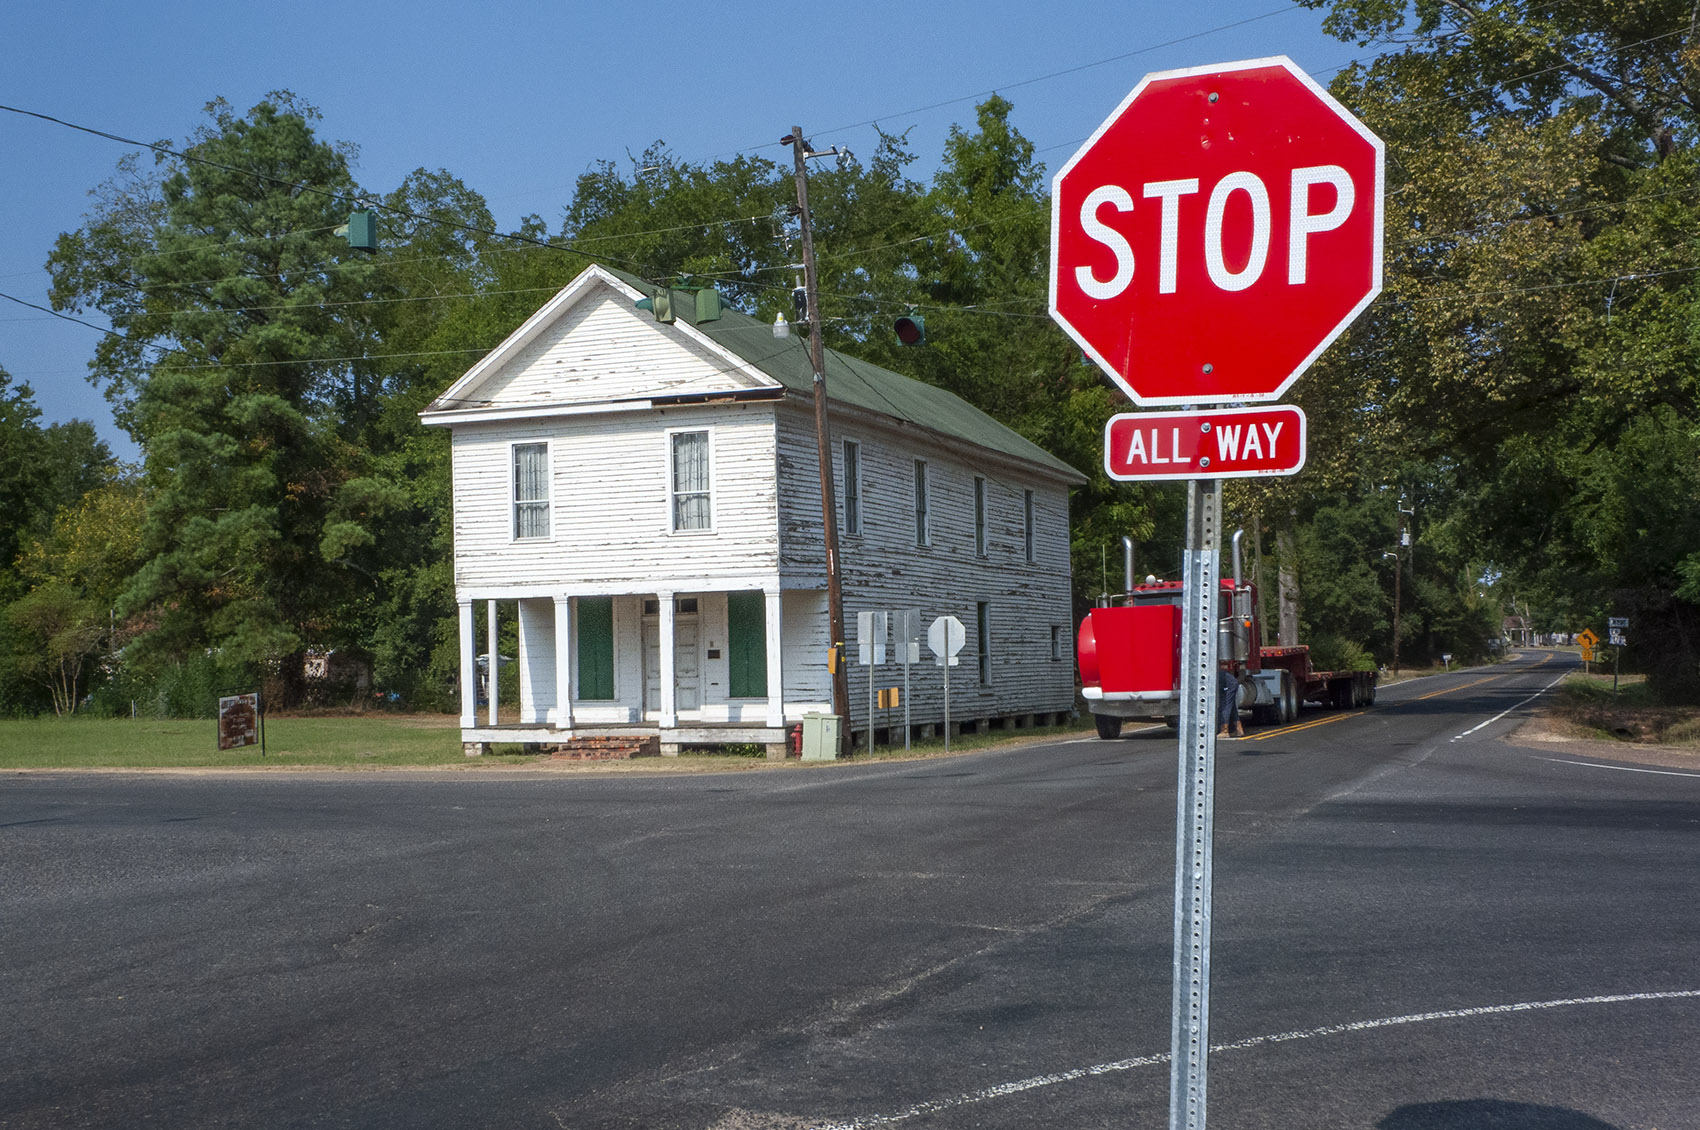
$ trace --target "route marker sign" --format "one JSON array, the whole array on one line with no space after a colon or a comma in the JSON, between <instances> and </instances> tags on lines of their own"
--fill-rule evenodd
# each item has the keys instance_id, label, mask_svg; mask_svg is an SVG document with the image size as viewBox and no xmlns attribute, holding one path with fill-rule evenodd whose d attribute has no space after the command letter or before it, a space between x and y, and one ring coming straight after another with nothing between
<instances>
[{"instance_id":1,"label":"route marker sign","mask_svg":"<svg viewBox=\"0 0 1700 1130\"><path fill-rule=\"evenodd\" d=\"M1149 406L1276 400L1382 289L1383 142L1287 57L1274 57L1147 75L1053 178L1051 315L1137 404Z\"/></svg>"}]
</instances>

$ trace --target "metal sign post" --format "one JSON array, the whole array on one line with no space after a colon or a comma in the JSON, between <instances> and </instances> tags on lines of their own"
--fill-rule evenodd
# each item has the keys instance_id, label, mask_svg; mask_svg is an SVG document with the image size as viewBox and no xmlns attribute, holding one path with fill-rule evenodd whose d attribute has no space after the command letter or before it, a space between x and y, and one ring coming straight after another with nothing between
<instances>
[{"instance_id":1,"label":"metal sign post","mask_svg":"<svg viewBox=\"0 0 1700 1130\"><path fill-rule=\"evenodd\" d=\"M1630 625L1629 618L1611 617L1608 621L1608 642L1613 648L1613 694L1615 698L1619 688L1620 661L1621 651L1627 644L1626 632Z\"/></svg>"},{"instance_id":2,"label":"metal sign post","mask_svg":"<svg viewBox=\"0 0 1700 1130\"><path fill-rule=\"evenodd\" d=\"M1053 178L1050 301L1051 316L1134 402L1146 408L1173 405L1184 412L1119 417L1106 428L1106 471L1113 477L1189 480L1185 578L1177 851L1171 1130L1203 1130L1205 1123L1213 759L1216 728L1219 478L1295 473L1303 463L1302 416L1280 406L1248 412L1210 406L1276 401L1382 290L1384 145L1349 111L1286 57L1275 57L1148 74ZM1224 225L1222 217L1250 207L1254 222Z\"/></svg>"},{"instance_id":3,"label":"metal sign post","mask_svg":"<svg viewBox=\"0 0 1700 1130\"><path fill-rule=\"evenodd\" d=\"M890 613L882 611L864 611L858 613L858 639L860 664L868 667L867 751L871 755L874 749L875 711L875 668L886 663L887 638L889 631Z\"/></svg>"},{"instance_id":4,"label":"metal sign post","mask_svg":"<svg viewBox=\"0 0 1700 1130\"><path fill-rule=\"evenodd\" d=\"M948 754L950 750L950 694L949 671L954 657L941 656L939 662L943 669L943 688L944 752Z\"/></svg>"},{"instance_id":5,"label":"metal sign post","mask_svg":"<svg viewBox=\"0 0 1700 1130\"><path fill-rule=\"evenodd\" d=\"M911 747L911 706L910 665L920 662L921 613L917 610L897 611L895 623L896 640L903 669L904 747L907 752Z\"/></svg>"},{"instance_id":6,"label":"metal sign post","mask_svg":"<svg viewBox=\"0 0 1700 1130\"><path fill-rule=\"evenodd\" d=\"M1189 484L1183 582L1180 746L1178 762L1177 819L1171 1051L1171 1129L1204 1130L1206 1111L1215 739L1217 728L1217 603L1219 598L1220 482L1197 479Z\"/></svg>"},{"instance_id":7,"label":"metal sign post","mask_svg":"<svg viewBox=\"0 0 1700 1130\"><path fill-rule=\"evenodd\" d=\"M960 662L957 657L965 643L965 629L960 620L954 616L946 615L935 618L928 631L929 646L937 658L937 663L944 668L944 749L948 754L950 746L950 696L949 669Z\"/></svg>"}]
</instances>

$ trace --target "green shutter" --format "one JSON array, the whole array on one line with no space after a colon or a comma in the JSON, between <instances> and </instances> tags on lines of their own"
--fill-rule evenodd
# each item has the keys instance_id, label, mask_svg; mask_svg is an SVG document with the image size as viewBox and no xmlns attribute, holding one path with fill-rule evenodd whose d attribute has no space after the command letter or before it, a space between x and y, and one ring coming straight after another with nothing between
<instances>
[{"instance_id":1,"label":"green shutter","mask_svg":"<svg viewBox=\"0 0 1700 1130\"><path fill-rule=\"evenodd\" d=\"M614 700L613 603L612 597L581 597L577 599L578 700Z\"/></svg>"},{"instance_id":2,"label":"green shutter","mask_svg":"<svg viewBox=\"0 0 1700 1130\"><path fill-rule=\"evenodd\" d=\"M734 698L765 698L767 694L765 599L762 591L728 593L728 623L729 695Z\"/></svg>"}]
</instances>

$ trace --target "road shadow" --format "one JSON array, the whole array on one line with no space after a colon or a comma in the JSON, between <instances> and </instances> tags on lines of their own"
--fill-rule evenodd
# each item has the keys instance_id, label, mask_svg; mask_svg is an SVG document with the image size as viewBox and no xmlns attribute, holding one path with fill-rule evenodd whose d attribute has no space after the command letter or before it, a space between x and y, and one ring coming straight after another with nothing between
<instances>
[{"instance_id":1,"label":"road shadow","mask_svg":"<svg viewBox=\"0 0 1700 1130\"><path fill-rule=\"evenodd\" d=\"M1623 1130L1617 1126L1569 1108L1487 1099L1476 1099L1409 1104L1395 1109L1376 1124L1376 1130Z\"/></svg>"},{"instance_id":2,"label":"road shadow","mask_svg":"<svg viewBox=\"0 0 1700 1130\"><path fill-rule=\"evenodd\" d=\"M1216 753L1221 754L1230 752L1243 757L1262 757L1289 755L1297 751L1289 748L1262 744L1254 741L1242 740L1223 741L1219 739Z\"/></svg>"}]
</instances>

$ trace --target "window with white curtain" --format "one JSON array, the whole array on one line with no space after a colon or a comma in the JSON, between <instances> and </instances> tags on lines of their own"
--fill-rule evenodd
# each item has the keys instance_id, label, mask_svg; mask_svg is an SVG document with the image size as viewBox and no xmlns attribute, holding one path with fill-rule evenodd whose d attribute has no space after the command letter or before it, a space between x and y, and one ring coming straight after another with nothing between
<instances>
[{"instance_id":1,"label":"window with white curtain","mask_svg":"<svg viewBox=\"0 0 1700 1130\"><path fill-rule=\"evenodd\" d=\"M549 447L548 443L525 443L513 445L513 535L516 539L543 538L550 536Z\"/></svg>"},{"instance_id":2,"label":"window with white curtain","mask_svg":"<svg viewBox=\"0 0 1700 1130\"><path fill-rule=\"evenodd\" d=\"M712 529L709 434L706 430L671 433L671 527L673 531L707 531Z\"/></svg>"}]
</instances>

